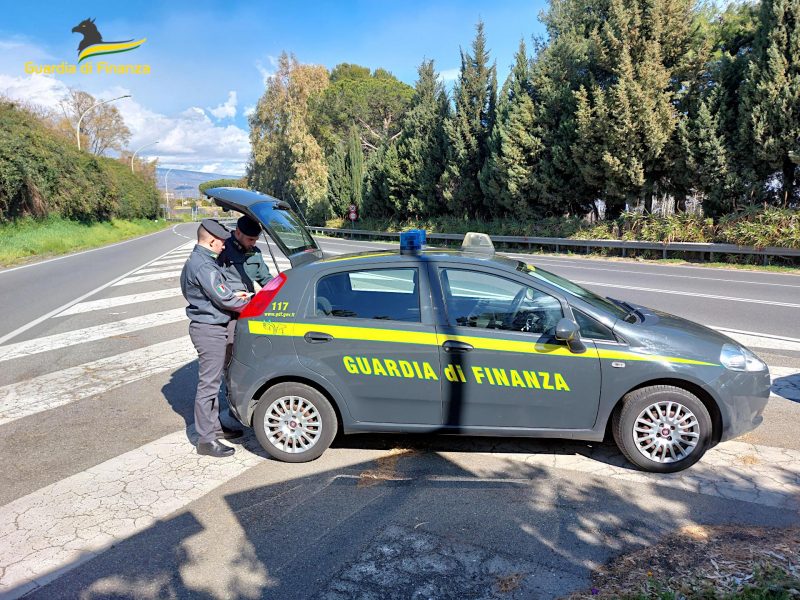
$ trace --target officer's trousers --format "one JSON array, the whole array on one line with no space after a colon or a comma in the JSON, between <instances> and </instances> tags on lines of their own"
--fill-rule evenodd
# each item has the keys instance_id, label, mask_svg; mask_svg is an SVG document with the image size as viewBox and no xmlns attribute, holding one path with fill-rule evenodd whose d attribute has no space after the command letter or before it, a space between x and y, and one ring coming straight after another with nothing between
<instances>
[{"instance_id":1,"label":"officer's trousers","mask_svg":"<svg viewBox=\"0 0 800 600\"><path fill-rule=\"evenodd\" d=\"M198 435L198 443L206 443L211 442L222 435L219 415L219 402L218 398L226 356L226 350L228 335L228 327L225 323L217 325L191 322L189 328L190 337L198 353L199 373L194 409L195 428Z\"/></svg>"}]
</instances>

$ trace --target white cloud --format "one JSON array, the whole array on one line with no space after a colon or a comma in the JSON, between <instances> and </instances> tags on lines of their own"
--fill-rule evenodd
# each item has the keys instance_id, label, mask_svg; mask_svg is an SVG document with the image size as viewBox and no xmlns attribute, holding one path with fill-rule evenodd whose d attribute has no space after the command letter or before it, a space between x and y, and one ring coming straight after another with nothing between
<instances>
[{"instance_id":1,"label":"white cloud","mask_svg":"<svg viewBox=\"0 0 800 600\"><path fill-rule=\"evenodd\" d=\"M237 113L237 95L236 91L229 91L227 99L225 103L221 104L214 108L209 108L208 112L214 116L217 120L221 120L227 118L233 119Z\"/></svg>"},{"instance_id":2,"label":"white cloud","mask_svg":"<svg viewBox=\"0 0 800 600\"><path fill-rule=\"evenodd\" d=\"M253 105L249 105L245 107L243 112L244 116L249 118L250 116L254 114L256 109L256 105L255 104Z\"/></svg>"},{"instance_id":3,"label":"white cloud","mask_svg":"<svg viewBox=\"0 0 800 600\"><path fill-rule=\"evenodd\" d=\"M256 61L255 66L261 75L262 81L266 86L268 80L277 70L279 60L275 57L271 55L268 55L269 68L267 67L259 60Z\"/></svg>"},{"instance_id":4,"label":"white cloud","mask_svg":"<svg viewBox=\"0 0 800 600\"><path fill-rule=\"evenodd\" d=\"M460 74L460 68L454 68L441 71L438 77L442 82L446 83L451 82L456 80Z\"/></svg>"},{"instance_id":5,"label":"white cloud","mask_svg":"<svg viewBox=\"0 0 800 600\"><path fill-rule=\"evenodd\" d=\"M214 123L202 108L192 106L175 116L168 116L153 111L136 102L135 98L129 98L114 103L132 134L129 146L134 148L157 141L158 145L145 149L142 154L146 157L158 157L160 165L196 171L208 165L219 166L222 172L234 175L243 174L250 151L248 132L232 124L224 126ZM0 74L0 93L13 99L56 109L68 90L67 85L61 81L45 75L36 75L17 77ZM128 89L117 86L93 95L99 98L110 98L130 93Z\"/></svg>"}]
</instances>

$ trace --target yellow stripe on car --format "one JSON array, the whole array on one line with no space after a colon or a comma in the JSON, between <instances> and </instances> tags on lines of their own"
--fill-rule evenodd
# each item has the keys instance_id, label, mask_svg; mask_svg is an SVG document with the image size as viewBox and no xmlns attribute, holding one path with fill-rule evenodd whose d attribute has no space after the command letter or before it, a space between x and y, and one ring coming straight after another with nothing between
<instances>
[{"instance_id":1,"label":"yellow stripe on car","mask_svg":"<svg viewBox=\"0 0 800 600\"><path fill-rule=\"evenodd\" d=\"M528 354L543 354L554 356L577 358L596 358L608 360L623 360L653 362L663 362L704 366L718 366L717 364L679 357L646 354L601 348L597 349L587 346L586 351L579 354L573 353L563 344L543 344L527 341L500 339L477 336L466 336L392 329L337 325L260 321L251 319L247 322L250 334L295 337L302 337L309 332L319 332L341 339L435 346L440 346L447 341L458 341L472 345L475 349Z\"/></svg>"}]
</instances>

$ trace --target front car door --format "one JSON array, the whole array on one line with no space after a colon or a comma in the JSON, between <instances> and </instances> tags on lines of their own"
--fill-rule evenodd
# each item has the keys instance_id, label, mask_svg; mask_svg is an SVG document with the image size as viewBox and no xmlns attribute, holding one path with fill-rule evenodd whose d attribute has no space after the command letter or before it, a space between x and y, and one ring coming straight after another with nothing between
<instances>
[{"instance_id":1,"label":"front car door","mask_svg":"<svg viewBox=\"0 0 800 600\"><path fill-rule=\"evenodd\" d=\"M296 351L302 365L322 375L342 392L352 417L360 423L440 426L441 420L440 370L436 333L430 308L430 294L426 277L420 272L426 265L381 266L338 268L324 272L315 279L313 302L308 307L304 335L295 337Z\"/></svg>"},{"instance_id":2,"label":"front car door","mask_svg":"<svg viewBox=\"0 0 800 600\"><path fill-rule=\"evenodd\" d=\"M599 403L601 379L600 363L593 343L587 340L585 353L573 354L565 344L556 340L553 335L556 323L564 316L571 316L567 303L552 291L493 271L440 264L433 269L432 280L439 287L433 292L444 308L437 329L439 334L445 425L455 427L478 427L588 429L594 425Z\"/></svg>"}]
</instances>

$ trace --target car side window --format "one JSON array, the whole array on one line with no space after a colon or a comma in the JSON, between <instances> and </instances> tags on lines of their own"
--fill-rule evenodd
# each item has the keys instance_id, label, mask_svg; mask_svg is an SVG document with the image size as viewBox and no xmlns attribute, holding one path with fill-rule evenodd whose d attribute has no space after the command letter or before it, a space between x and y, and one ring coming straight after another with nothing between
<instances>
[{"instance_id":1,"label":"car side window","mask_svg":"<svg viewBox=\"0 0 800 600\"><path fill-rule=\"evenodd\" d=\"M345 271L328 275L318 279L316 290L316 316L374 319L409 322L420 322L419 284L418 270L414 268L402 269L375 269L355 271Z\"/></svg>"},{"instance_id":2,"label":"car side window","mask_svg":"<svg viewBox=\"0 0 800 600\"><path fill-rule=\"evenodd\" d=\"M481 272L446 268L441 270L441 278L448 318L451 325L528 332L537 334L550 333L563 316L561 305L557 298L534 288L501 277Z\"/></svg>"},{"instance_id":3,"label":"car side window","mask_svg":"<svg viewBox=\"0 0 800 600\"><path fill-rule=\"evenodd\" d=\"M580 331L581 337L586 338L600 340L617 341L612 332L604 325L593 318L574 308L573 313Z\"/></svg>"}]
</instances>

